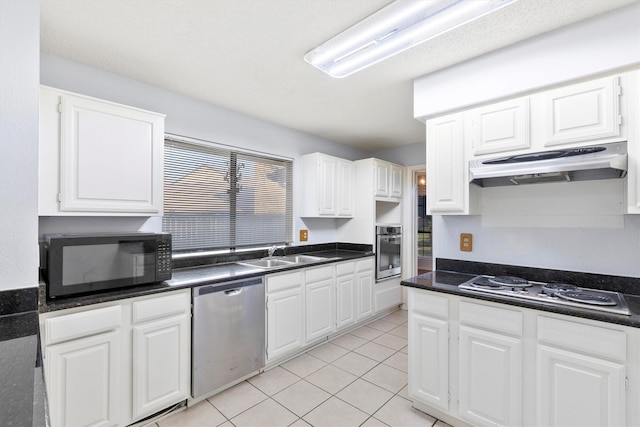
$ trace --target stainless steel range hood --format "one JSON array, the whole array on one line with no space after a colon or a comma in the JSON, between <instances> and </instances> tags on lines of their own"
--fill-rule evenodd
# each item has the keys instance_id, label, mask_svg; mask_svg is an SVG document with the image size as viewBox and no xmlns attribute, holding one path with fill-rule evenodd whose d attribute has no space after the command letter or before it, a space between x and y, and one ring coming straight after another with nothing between
<instances>
[{"instance_id":1,"label":"stainless steel range hood","mask_svg":"<svg viewBox=\"0 0 640 427\"><path fill-rule=\"evenodd\" d=\"M551 182L565 182L604 179L619 178L626 176L627 170L627 142L621 142L585 147L553 150L484 160L473 160L469 162L469 181L482 187L504 186Z\"/></svg>"}]
</instances>

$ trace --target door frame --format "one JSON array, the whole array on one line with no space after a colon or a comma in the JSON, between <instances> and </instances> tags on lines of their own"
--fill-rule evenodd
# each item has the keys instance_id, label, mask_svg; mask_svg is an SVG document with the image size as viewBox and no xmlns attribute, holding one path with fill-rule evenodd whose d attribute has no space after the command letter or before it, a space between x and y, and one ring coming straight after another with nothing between
<instances>
[{"instance_id":1,"label":"door frame","mask_svg":"<svg viewBox=\"0 0 640 427\"><path fill-rule=\"evenodd\" d=\"M416 172L422 171L426 171L426 164L420 165L406 166L405 171L404 186L402 187L409 191L403 191L403 221L403 244L402 249L403 253L402 264L403 278L408 278L416 276L418 271L417 254L417 223L416 216L418 200L417 199L417 185ZM403 309L406 309L407 297L406 288L403 287L402 292Z\"/></svg>"}]
</instances>

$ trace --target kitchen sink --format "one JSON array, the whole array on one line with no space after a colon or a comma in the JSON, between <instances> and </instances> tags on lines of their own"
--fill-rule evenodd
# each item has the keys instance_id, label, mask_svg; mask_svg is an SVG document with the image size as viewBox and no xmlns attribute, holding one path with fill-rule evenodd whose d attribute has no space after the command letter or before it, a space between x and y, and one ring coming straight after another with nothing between
<instances>
[{"instance_id":1,"label":"kitchen sink","mask_svg":"<svg viewBox=\"0 0 640 427\"><path fill-rule=\"evenodd\" d=\"M260 268L269 269L279 268L302 264L309 264L328 260L328 258L309 255L286 255L288 256L268 257L258 259L235 262L236 264Z\"/></svg>"},{"instance_id":2,"label":"kitchen sink","mask_svg":"<svg viewBox=\"0 0 640 427\"><path fill-rule=\"evenodd\" d=\"M270 269L271 268L283 267L295 265L297 262L289 261L279 258L269 258L267 259L247 260L245 261L237 262L237 264L245 265L254 267Z\"/></svg>"},{"instance_id":3,"label":"kitchen sink","mask_svg":"<svg viewBox=\"0 0 640 427\"><path fill-rule=\"evenodd\" d=\"M284 256L279 259L290 261L297 264L300 263L311 263L316 262L325 261L328 259L327 258L315 256L307 255L287 255L289 256Z\"/></svg>"}]
</instances>

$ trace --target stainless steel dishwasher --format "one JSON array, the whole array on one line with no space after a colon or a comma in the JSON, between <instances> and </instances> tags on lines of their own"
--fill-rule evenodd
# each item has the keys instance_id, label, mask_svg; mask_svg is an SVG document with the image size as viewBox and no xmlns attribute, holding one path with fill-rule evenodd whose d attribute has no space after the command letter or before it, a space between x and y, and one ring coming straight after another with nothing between
<instances>
[{"instance_id":1,"label":"stainless steel dishwasher","mask_svg":"<svg viewBox=\"0 0 640 427\"><path fill-rule=\"evenodd\" d=\"M194 399L208 396L215 392L220 391L226 386L263 368L265 359L265 290L263 277L209 285L193 288L192 393Z\"/></svg>"}]
</instances>

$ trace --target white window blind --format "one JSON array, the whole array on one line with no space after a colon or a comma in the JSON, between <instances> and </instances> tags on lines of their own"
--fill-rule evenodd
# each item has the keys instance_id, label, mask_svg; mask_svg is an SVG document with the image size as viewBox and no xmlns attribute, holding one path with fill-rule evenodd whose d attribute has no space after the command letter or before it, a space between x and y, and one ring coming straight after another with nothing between
<instances>
[{"instance_id":1,"label":"white window blind","mask_svg":"<svg viewBox=\"0 0 640 427\"><path fill-rule=\"evenodd\" d=\"M172 234L173 249L178 251L230 249L288 243L292 241L292 161L276 159L229 150L210 145L165 139L165 170L163 231Z\"/></svg>"}]
</instances>

